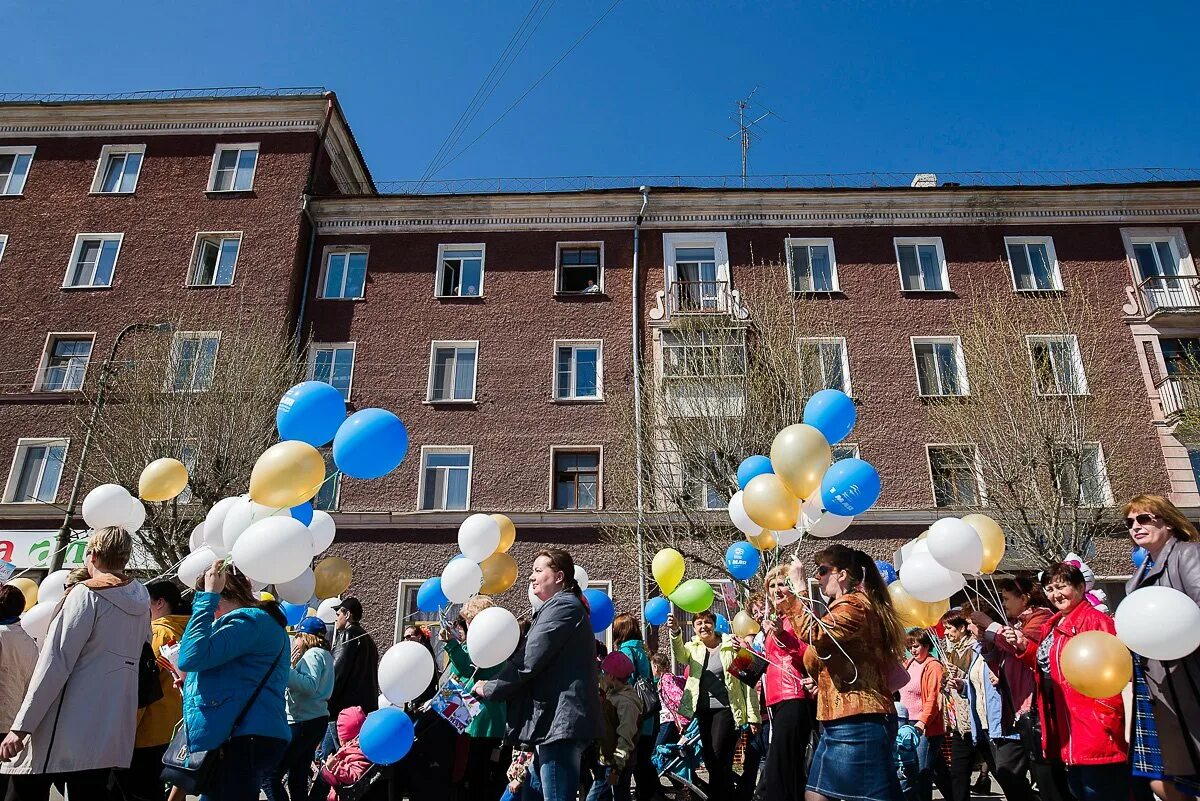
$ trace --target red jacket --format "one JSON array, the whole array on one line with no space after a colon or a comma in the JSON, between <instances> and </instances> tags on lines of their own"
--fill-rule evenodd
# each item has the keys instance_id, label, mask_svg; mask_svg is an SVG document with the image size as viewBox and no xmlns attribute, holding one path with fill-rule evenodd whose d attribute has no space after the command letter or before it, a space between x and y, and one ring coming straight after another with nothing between
<instances>
[{"instance_id":1,"label":"red jacket","mask_svg":"<svg viewBox=\"0 0 1200 801\"><path fill-rule=\"evenodd\" d=\"M1006 728L1011 728L1013 724L1011 718L1031 710L1035 684L1035 671L1019 659L1013 646L1000 633L1002 625L994 622L984 633L983 657L994 672L1002 673L1006 692L1004 720ZM1036 650L1048 631L1054 612L1044 607L1033 606L1026 609L1011 625L1022 632Z\"/></svg>"},{"instance_id":2,"label":"red jacket","mask_svg":"<svg viewBox=\"0 0 1200 801\"><path fill-rule=\"evenodd\" d=\"M782 701L796 699L807 700L812 697L801 684L801 678L807 675L803 667L803 655L809 645L796 637L790 620L783 616L778 622L776 630L773 634L764 636L765 654L768 664L764 677L764 684L766 703L769 707Z\"/></svg>"},{"instance_id":3,"label":"red jacket","mask_svg":"<svg viewBox=\"0 0 1200 801\"><path fill-rule=\"evenodd\" d=\"M1060 611L1051 618L1047 631L1053 638L1050 654L1050 681L1046 682L1044 676L1038 668L1036 659L1038 644L1030 641L1020 655L1021 660L1033 668L1037 677L1039 714L1042 724L1043 749L1048 758L1059 758L1066 765L1088 765L1126 762L1128 755L1128 747L1125 736L1125 717L1122 697L1117 695L1104 699L1094 699L1078 692L1063 677L1061 666L1061 651L1073 636L1082 632L1099 630L1115 635L1115 626L1111 618L1084 601L1064 616Z\"/></svg>"}]
</instances>

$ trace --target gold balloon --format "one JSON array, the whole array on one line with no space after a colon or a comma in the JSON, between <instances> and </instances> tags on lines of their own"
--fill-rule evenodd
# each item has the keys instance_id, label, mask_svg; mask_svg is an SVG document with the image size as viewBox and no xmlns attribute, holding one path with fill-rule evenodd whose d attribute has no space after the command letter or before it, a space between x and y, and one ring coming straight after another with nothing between
<instances>
[{"instance_id":1,"label":"gold balloon","mask_svg":"<svg viewBox=\"0 0 1200 801\"><path fill-rule=\"evenodd\" d=\"M798 500L779 477L773 474L760 474L749 482L743 492L743 503L745 511L754 523L770 530L789 530L797 525Z\"/></svg>"},{"instance_id":2,"label":"gold balloon","mask_svg":"<svg viewBox=\"0 0 1200 801\"><path fill-rule=\"evenodd\" d=\"M312 498L319 490L325 478L325 462L318 450L305 442L290 440L278 443L267 449L258 459L252 471L249 488L251 499L259 504L275 509L291 508Z\"/></svg>"},{"instance_id":3,"label":"gold balloon","mask_svg":"<svg viewBox=\"0 0 1200 801\"><path fill-rule=\"evenodd\" d=\"M756 535L747 534L745 539L756 549L760 551L765 551L773 549L777 547L778 543L774 530L765 529Z\"/></svg>"},{"instance_id":4,"label":"gold balloon","mask_svg":"<svg viewBox=\"0 0 1200 801\"><path fill-rule=\"evenodd\" d=\"M1084 632L1071 638L1061 651L1060 662L1063 677L1077 691L1092 698L1107 699L1120 694L1132 678L1132 660L1129 650L1113 635L1103 631L1094 630Z\"/></svg>"},{"instance_id":5,"label":"gold balloon","mask_svg":"<svg viewBox=\"0 0 1200 801\"><path fill-rule=\"evenodd\" d=\"M516 562L508 553L497 552L479 564L483 575L483 583L480 590L481 594L494 595L504 593L513 586L517 579L519 570Z\"/></svg>"},{"instance_id":6,"label":"gold balloon","mask_svg":"<svg viewBox=\"0 0 1200 801\"><path fill-rule=\"evenodd\" d=\"M169 501L177 496L186 488L188 481L188 473L184 464L175 458L161 458L150 463L143 470L139 479L139 495L143 500L155 502Z\"/></svg>"},{"instance_id":7,"label":"gold balloon","mask_svg":"<svg viewBox=\"0 0 1200 801\"><path fill-rule=\"evenodd\" d=\"M743 637L748 637L756 635L761 629L760 625L753 617L743 610L736 614L731 622L731 627L734 634Z\"/></svg>"},{"instance_id":8,"label":"gold balloon","mask_svg":"<svg viewBox=\"0 0 1200 801\"><path fill-rule=\"evenodd\" d=\"M514 523L506 515L497 513L490 515L497 523L500 527L501 537L497 552L502 553L506 552L511 548L515 541L516 535L516 528Z\"/></svg>"},{"instance_id":9,"label":"gold balloon","mask_svg":"<svg viewBox=\"0 0 1200 801\"><path fill-rule=\"evenodd\" d=\"M276 600L275 596L271 593L267 591L260 591L260 600L265 602L268 601L272 601Z\"/></svg>"},{"instance_id":10,"label":"gold balloon","mask_svg":"<svg viewBox=\"0 0 1200 801\"><path fill-rule=\"evenodd\" d=\"M944 615L950 611L950 603L948 599L926 603L930 615L927 619L926 627L932 627L938 624Z\"/></svg>"},{"instance_id":11,"label":"gold balloon","mask_svg":"<svg viewBox=\"0 0 1200 801\"><path fill-rule=\"evenodd\" d=\"M980 514L972 514L963 516L962 520L972 526L976 531L983 545L984 554L981 570L982 574L991 574L996 570L1005 553L1005 537L1003 531L998 523L990 517Z\"/></svg>"},{"instance_id":12,"label":"gold balloon","mask_svg":"<svg viewBox=\"0 0 1200 801\"><path fill-rule=\"evenodd\" d=\"M913 628L924 628L930 625L929 618L934 614L931 605L916 598L909 594L899 581L895 581L888 585L888 592L891 598L893 606L901 623L906 629Z\"/></svg>"},{"instance_id":13,"label":"gold balloon","mask_svg":"<svg viewBox=\"0 0 1200 801\"><path fill-rule=\"evenodd\" d=\"M807 498L820 487L822 478L832 463L832 454L830 445L822 433L814 427L804 424L794 424L786 427L777 434L771 446L770 459L774 472L793 495L799 498ZM794 522L786 526L770 526L776 530L794 527Z\"/></svg>"},{"instance_id":14,"label":"gold balloon","mask_svg":"<svg viewBox=\"0 0 1200 801\"><path fill-rule=\"evenodd\" d=\"M18 577L8 582L9 585L18 588L23 594L25 601L24 612L30 609L37 603L38 591L38 587L36 583L30 579L23 577Z\"/></svg>"},{"instance_id":15,"label":"gold balloon","mask_svg":"<svg viewBox=\"0 0 1200 801\"><path fill-rule=\"evenodd\" d=\"M308 617L316 617L318 613L317 609L312 607L308 607L305 616Z\"/></svg>"},{"instance_id":16,"label":"gold balloon","mask_svg":"<svg viewBox=\"0 0 1200 801\"><path fill-rule=\"evenodd\" d=\"M318 599L322 600L340 595L350 584L352 576L351 566L346 560L340 557L332 556L323 559L317 563L313 570L316 581L314 593Z\"/></svg>"}]
</instances>

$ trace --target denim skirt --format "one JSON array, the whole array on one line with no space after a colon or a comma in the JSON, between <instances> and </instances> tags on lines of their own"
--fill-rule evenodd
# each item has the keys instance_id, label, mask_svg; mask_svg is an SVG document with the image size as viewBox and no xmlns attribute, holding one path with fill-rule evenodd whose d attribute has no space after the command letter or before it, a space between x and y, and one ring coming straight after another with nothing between
<instances>
[{"instance_id":1,"label":"denim skirt","mask_svg":"<svg viewBox=\"0 0 1200 801\"><path fill-rule=\"evenodd\" d=\"M808 778L807 788L829 798L847 801L901 801L901 792L896 768L895 747L897 725L894 717L881 714L868 714L823 722Z\"/></svg>"}]
</instances>

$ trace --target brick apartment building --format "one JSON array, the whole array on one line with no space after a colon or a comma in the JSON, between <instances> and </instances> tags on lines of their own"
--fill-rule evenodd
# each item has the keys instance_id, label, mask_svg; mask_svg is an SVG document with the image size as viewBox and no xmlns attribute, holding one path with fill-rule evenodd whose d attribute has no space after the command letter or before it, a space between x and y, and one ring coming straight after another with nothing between
<instances>
[{"instance_id":1,"label":"brick apartment building","mask_svg":"<svg viewBox=\"0 0 1200 801\"><path fill-rule=\"evenodd\" d=\"M514 554L523 567L543 543L563 543L624 609L637 607L636 566L597 536L603 516L619 511L605 497L605 471L620 470L630 431L618 403L630 394L635 330L647 369L660 365L673 320L686 313L748 314L736 287L764 261L784 262L821 294L837 336L824 343L841 369L827 377L865 399L854 445L879 468L886 488L880 502L844 535L882 558L940 516L933 472L948 468L927 418L926 396L955 392L958 369L981 369L953 359L956 288L970 285L1004 295L1019 315L1028 294L1052 293L1085 277L1104 324L1075 335L1123 343L1104 364L1082 364L1089 392L1110 392L1111 425L1126 427L1123 446L1142 468L1143 490L1167 493L1195 514L1200 498L1189 439L1177 428L1200 399L1184 367L1200 349L1200 289L1188 243L1200 237L1200 186L1178 183L1032 187L941 185L875 189L715 190L658 187L601 191L423 195L378 193L333 94L0 105L0 255L7 346L0 353L2 375L0 460L12 462L0 511L0 537L25 543L56 527L61 514L22 496L66 503L78 444L63 441L75 388L124 326L182 307L203 308L215 332L249 310L300 325L313 375L338 385L353 406L394 409L410 428L411 454L395 474L374 482L345 481L325 496L340 527L335 551L352 561L355 585L386 641L395 622L412 613L415 588L453 554L456 527L468 511L505 511L519 526ZM1093 561L1098 575L1118 577L1130 570L1126 543L1102 542ZM522 604L521 583L508 596Z\"/></svg>"}]
</instances>

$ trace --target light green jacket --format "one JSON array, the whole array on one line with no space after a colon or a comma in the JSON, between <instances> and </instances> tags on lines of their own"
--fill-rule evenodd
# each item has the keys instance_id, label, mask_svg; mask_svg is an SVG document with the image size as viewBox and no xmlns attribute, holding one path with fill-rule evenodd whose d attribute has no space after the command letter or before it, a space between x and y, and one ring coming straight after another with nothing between
<instances>
[{"instance_id":1,"label":"light green jacket","mask_svg":"<svg viewBox=\"0 0 1200 801\"><path fill-rule=\"evenodd\" d=\"M754 688L748 686L727 671L739 647L731 636L723 634L719 654L725 673L725 681L731 709L736 727L761 723L761 716L758 695ZM678 712L682 717L693 718L700 693L700 678L703 672L707 647L696 637L685 643L680 632L672 632L671 640L675 658L680 670L687 665L688 674Z\"/></svg>"}]
</instances>

